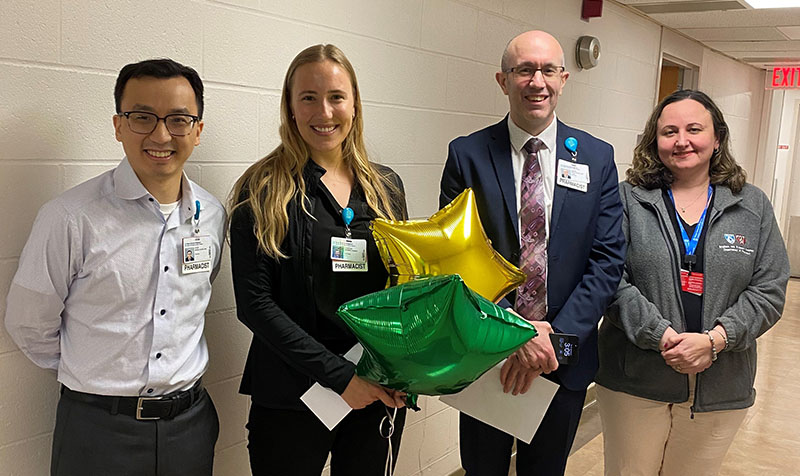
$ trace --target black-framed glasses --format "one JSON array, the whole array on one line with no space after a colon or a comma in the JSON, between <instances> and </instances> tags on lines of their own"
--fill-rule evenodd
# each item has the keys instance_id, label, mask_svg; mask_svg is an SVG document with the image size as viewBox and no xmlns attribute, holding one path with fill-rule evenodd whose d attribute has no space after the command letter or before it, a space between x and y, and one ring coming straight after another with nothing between
<instances>
[{"instance_id":1,"label":"black-framed glasses","mask_svg":"<svg viewBox=\"0 0 800 476\"><path fill-rule=\"evenodd\" d=\"M162 117L150 112L140 111L123 112L117 115L125 117L131 131L140 134L149 134L154 131L159 121L163 120L168 131L173 136L185 136L191 132L195 124L200 120L198 116L186 114L168 114Z\"/></svg>"},{"instance_id":2,"label":"black-framed glasses","mask_svg":"<svg viewBox=\"0 0 800 476\"><path fill-rule=\"evenodd\" d=\"M505 71L507 73L511 73L519 80L531 81L535 75L537 71L540 71L545 79L550 80L558 78L566 70L565 66L548 65L538 68L528 65L522 65L513 67Z\"/></svg>"}]
</instances>

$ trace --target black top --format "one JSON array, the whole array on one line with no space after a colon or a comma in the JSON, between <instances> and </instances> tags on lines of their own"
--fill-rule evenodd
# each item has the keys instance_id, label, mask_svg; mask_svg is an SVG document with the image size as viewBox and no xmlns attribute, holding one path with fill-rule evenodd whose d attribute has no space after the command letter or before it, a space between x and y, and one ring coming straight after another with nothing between
<instances>
[{"instance_id":1,"label":"black top","mask_svg":"<svg viewBox=\"0 0 800 476\"><path fill-rule=\"evenodd\" d=\"M681 299L683 307L687 332L703 332L703 296L681 291ZM672 224L677 237L678 237L680 262L678 268L682 268L688 271L689 267L684 261L686 251L679 225L677 220L679 216L666 188L661 191ZM691 267L691 273L704 273L704 245L713 203L714 194L708 205L703 227L695 251L696 262ZM696 227L697 223L690 225L680 218L687 235L691 239Z\"/></svg>"},{"instance_id":2,"label":"black top","mask_svg":"<svg viewBox=\"0 0 800 476\"><path fill-rule=\"evenodd\" d=\"M340 355L357 341L334 315L335 308L349 296L343 290L335 294L336 299L316 296L327 287L349 287L343 279L362 279L354 276L342 277L356 272L340 273L334 278L318 275L320 266L325 265L331 273L330 235L315 229L315 220L303 211L300 200L294 197L287 206L288 228L280 249L288 257L280 259L270 258L259 250L253 226L254 222L251 209L245 206L238 208L231 216L230 234L232 273L238 317L254 334L243 373L240 392L251 396L255 403L270 408L306 410L299 398L315 381L341 394L354 374L355 366ZM341 219L337 217L320 179L326 170L309 160L302 173L306 186L305 207L314 217L326 221L341 236ZM374 163L375 168L396 186L391 191L391 201L397 216L407 217L402 181L391 169ZM358 230L366 230L366 221L375 217L364 205L353 207ZM363 203L364 199L359 189L354 191L350 199L352 204ZM381 289L386 283L386 270L370 289ZM381 260L369 256L369 267L380 270L383 266ZM316 250L321 242L327 250L321 260ZM351 290L354 295L368 290L360 286Z\"/></svg>"},{"instance_id":3,"label":"black top","mask_svg":"<svg viewBox=\"0 0 800 476\"><path fill-rule=\"evenodd\" d=\"M367 246L367 271L337 272L332 271L331 248L331 237L345 238L345 225L341 214L342 208L324 184L320 183L317 189L317 204L313 214L316 220L312 229L312 266L314 282L313 293L316 304L318 327L315 337L329 349L335 353L342 354L346 352L357 342L351 331L336 313L339 306L348 301L385 288L388 276L369 227L372 216L360 190L354 187L350 194L348 206L355 212L350 228L353 239L365 239Z\"/></svg>"}]
</instances>

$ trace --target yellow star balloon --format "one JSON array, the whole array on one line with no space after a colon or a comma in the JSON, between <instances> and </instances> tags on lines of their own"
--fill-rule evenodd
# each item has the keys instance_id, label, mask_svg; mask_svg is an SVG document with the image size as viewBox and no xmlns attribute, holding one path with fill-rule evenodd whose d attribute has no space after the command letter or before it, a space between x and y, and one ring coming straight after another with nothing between
<instances>
[{"instance_id":1,"label":"yellow star balloon","mask_svg":"<svg viewBox=\"0 0 800 476\"><path fill-rule=\"evenodd\" d=\"M446 206L426 220L391 221L382 219L375 219L371 225L372 232L383 261L390 272L390 284L401 284L423 276L459 274L468 287L490 301L497 302L509 292L524 282L526 278L525 274L495 251L485 233L480 221L473 191L468 188Z\"/></svg>"}]
</instances>

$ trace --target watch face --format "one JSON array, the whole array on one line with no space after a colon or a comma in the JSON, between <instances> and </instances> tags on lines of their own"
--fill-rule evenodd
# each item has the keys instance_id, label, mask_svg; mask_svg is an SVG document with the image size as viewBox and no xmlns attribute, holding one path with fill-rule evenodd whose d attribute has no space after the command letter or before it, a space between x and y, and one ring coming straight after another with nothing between
<instances>
[{"instance_id":1,"label":"watch face","mask_svg":"<svg viewBox=\"0 0 800 476\"><path fill-rule=\"evenodd\" d=\"M556 356L558 363L564 365L571 365L577 363L578 359L578 336L569 334L551 333L550 337Z\"/></svg>"}]
</instances>

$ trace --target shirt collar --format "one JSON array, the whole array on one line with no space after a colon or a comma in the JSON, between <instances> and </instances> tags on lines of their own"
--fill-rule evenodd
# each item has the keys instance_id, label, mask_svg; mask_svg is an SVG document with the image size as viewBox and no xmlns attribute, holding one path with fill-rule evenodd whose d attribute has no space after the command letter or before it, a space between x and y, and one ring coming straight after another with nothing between
<instances>
[{"instance_id":1,"label":"shirt collar","mask_svg":"<svg viewBox=\"0 0 800 476\"><path fill-rule=\"evenodd\" d=\"M128 157L124 157L113 173L115 195L120 199L129 200L137 200L142 198L151 196L149 192L141 182L132 168L127 158ZM196 211L195 195L192 183L186 175L185 171L182 171L181 187L180 214L180 219L183 224L195 215ZM200 209L202 213L203 207L201 203Z\"/></svg>"},{"instance_id":2,"label":"shirt collar","mask_svg":"<svg viewBox=\"0 0 800 476\"><path fill-rule=\"evenodd\" d=\"M554 114L553 121L537 136L533 136L515 124L509 115L507 119L510 139L513 149L519 153L531 137L536 137L541 140L549 151L554 151L557 138L557 119Z\"/></svg>"}]
</instances>

